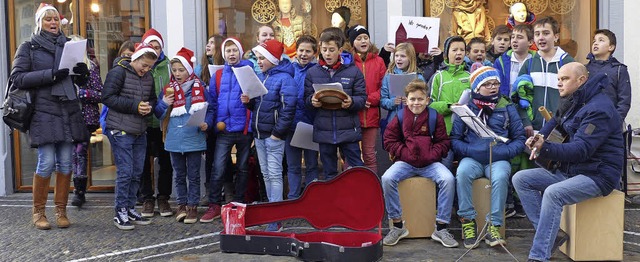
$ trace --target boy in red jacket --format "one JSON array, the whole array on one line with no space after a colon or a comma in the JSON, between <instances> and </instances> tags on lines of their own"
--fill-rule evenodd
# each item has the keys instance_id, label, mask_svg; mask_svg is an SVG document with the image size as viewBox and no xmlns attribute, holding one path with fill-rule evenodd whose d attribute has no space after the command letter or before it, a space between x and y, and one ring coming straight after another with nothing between
<instances>
[{"instance_id":1,"label":"boy in red jacket","mask_svg":"<svg viewBox=\"0 0 640 262\"><path fill-rule=\"evenodd\" d=\"M455 180L451 172L440 162L448 153L451 146L450 140L447 134L444 118L434 110L426 110L430 100L429 91L425 82L421 80L413 80L405 89L407 100L407 105L402 113L402 123L396 116L391 120L384 133L384 147L391 155L395 163L382 175L382 184L387 212L393 223L391 230L383 240L383 245L394 245L409 234L408 230L404 228L398 190L398 185L400 181L416 176L421 176L432 180L439 186L436 222L436 231L431 235L432 239L437 241L446 247L455 247L459 245L447 228L450 220L455 190ZM431 113L435 113L436 120L435 131L431 132L429 121Z\"/></svg>"}]
</instances>

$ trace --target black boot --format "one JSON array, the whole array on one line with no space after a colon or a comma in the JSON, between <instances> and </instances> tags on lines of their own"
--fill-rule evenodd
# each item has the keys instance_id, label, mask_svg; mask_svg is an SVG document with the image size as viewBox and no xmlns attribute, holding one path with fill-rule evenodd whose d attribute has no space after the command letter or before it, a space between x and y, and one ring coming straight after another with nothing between
<instances>
[{"instance_id":1,"label":"black boot","mask_svg":"<svg viewBox=\"0 0 640 262\"><path fill-rule=\"evenodd\" d=\"M73 178L74 186L75 187L74 192L74 196L71 203L73 206L82 207L82 206L86 201L85 196L87 184L87 178Z\"/></svg>"}]
</instances>

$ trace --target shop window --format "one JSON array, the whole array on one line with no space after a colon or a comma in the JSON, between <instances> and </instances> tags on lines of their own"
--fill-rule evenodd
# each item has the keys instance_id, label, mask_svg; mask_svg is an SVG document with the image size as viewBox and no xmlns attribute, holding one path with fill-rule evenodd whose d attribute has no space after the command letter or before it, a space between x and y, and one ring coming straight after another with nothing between
<instances>
[{"instance_id":1,"label":"shop window","mask_svg":"<svg viewBox=\"0 0 640 262\"><path fill-rule=\"evenodd\" d=\"M425 0L425 16L441 17L440 40L439 47L443 45L444 39L452 35L461 35L468 39L477 36L484 37L489 44L491 31L498 25L507 23L510 8L512 4L521 2L525 3L527 9L533 13L537 19L548 16L552 16L558 21L560 29L559 46L580 62L586 62L586 56L590 51L591 35L596 25L596 1L560 0L438 0Z\"/></svg>"}]
</instances>

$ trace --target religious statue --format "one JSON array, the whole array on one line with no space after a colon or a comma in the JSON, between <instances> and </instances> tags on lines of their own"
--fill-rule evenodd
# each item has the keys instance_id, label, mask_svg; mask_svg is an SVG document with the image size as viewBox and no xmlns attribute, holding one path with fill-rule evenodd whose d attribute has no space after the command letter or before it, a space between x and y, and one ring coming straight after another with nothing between
<instances>
[{"instance_id":1,"label":"religious statue","mask_svg":"<svg viewBox=\"0 0 640 262\"><path fill-rule=\"evenodd\" d=\"M512 5L509 9L510 14L507 19L506 24L512 30L516 25L523 24L527 24L531 25L535 22L536 18L535 14L527 9L526 5L524 3L518 2Z\"/></svg>"},{"instance_id":2,"label":"religious statue","mask_svg":"<svg viewBox=\"0 0 640 262\"><path fill-rule=\"evenodd\" d=\"M346 33L349 26L349 24L351 16L351 12L349 8L345 6L342 6L335 9L332 14L331 21L331 26L336 28L340 28L344 33L345 31L345 35L348 39L348 37Z\"/></svg>"},{"instance_id":3,"label":"religious statue","mask_svg":"<svg viewBox=\"0 0 640 262\"><path fill-rule=\"evenodd\" d=\"M292 4L292 0L279 0L278 3L279 11L275 20L272 24L275 34L276 39L284 44L285 50L285 54L292 58L296 56L296 41L301 35L310 33L310 28L303 17L296 15L295 10Z\"/></svg>"},{"instance_id":4,"label":"religious statue","mask_svg":"<svg viewBox=\"0 0 640 262\"><path fill-rule=\"evenodd\" d=\"M458 5L453 8L452 30L452 34L462 36L466 42L475 37L481 37L485 38L486 42L490 42L490 34L487 21L487 15L485 5L487 0L458 0Z\"/></svg>"}]
</instances>

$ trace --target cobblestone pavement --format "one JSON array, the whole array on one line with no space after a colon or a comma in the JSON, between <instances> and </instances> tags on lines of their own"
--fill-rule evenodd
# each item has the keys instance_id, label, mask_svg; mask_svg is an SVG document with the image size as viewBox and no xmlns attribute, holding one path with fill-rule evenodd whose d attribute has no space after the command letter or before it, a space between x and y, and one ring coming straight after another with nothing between
<instances>
[{"instance_id":1,"label":"cobblestone pavement","mask_svg":"<svg viewBox=\"0 0 640 262\"><path fill-rule=\"evenodd\" d=\"M173 217L167 218L155 216L151 225L137 227L131 231L120 231L113 224L113 194L101 193L88 194L88 204L82 209L67 207L72 226L67 229L56 228L53 210L52 193L47 204L47 216L54 227L47 231L37 230L30 224L31 214L31 193L19 193L0 198L0 211L2 215L0 222L0 260L5 261L156 261L297 261L293 258L262 255L233 254L220 252L218 231L222 228L220 219L208 224L197 223L190 225L177 223ZM527 219L507 219L507 248L517 259L512 258L503 248L491 248L483 244L477 249L470 251L461 261L526 261L533 235L533 230ZM462 248L445 248L430 239L402 240L398 245L391 247L384 247L383 261L456 261L466 250ZM625 210L624 261L640 261L640 206L628 203ZM291 231L310 228L303 220L285 222L285 230ZM557 251L552 261L571 261L563 254ZM460 225L456 222L451 225L454 234L459 241ZM205 208L200 208L200 215L204 214Z\"/></svg>"}]
</instances>

